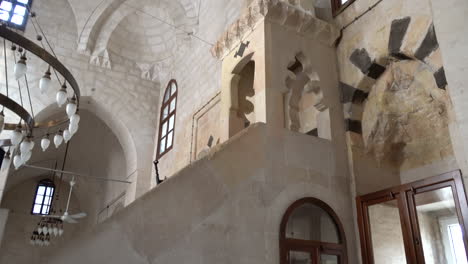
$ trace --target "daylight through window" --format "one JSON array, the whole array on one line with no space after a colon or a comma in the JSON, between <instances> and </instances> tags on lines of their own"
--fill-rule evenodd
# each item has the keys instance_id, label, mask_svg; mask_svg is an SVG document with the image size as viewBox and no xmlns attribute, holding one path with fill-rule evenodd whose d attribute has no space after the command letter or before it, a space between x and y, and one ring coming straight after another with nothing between
<instances>
[{"instance_id":1,"label":"daylight through window","mask_svg":"<svg viewBox=\"0 0 468 264\"><path fill-rule=\"evenodd\" d=\"M50 213L50 209L54 195L55 187L52 181L48 180L43 180L41 181L40 181L36 189L36 191L33 204L32 213L32 214L39 215L47 215Z\"/></svg>"},{"instance_id":2,"label":"daylight through window","mask_svg":"<svg viewBox=\"0 0 468 264\"><path fill-rule=\"evenodd\" d=\"M28 15L28 8L33 0L2 0L0 6L0 20L6 22L9 26L21 29L25 28Z\"/></svg>"}]
</instances>

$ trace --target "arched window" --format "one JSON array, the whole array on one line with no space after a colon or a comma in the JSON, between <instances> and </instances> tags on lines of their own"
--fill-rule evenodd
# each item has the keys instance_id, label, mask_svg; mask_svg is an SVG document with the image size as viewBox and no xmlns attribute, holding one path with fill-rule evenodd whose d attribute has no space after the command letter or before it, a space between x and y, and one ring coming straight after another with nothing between
<instances>
[{"instance_id":1,"label":"arched window","mask_svg":"<svg viewBox=\"0 0 468 264\"><path fill-rule=\"evenodd\" d=\"M159 128L158 143L158 153L157 157L158 159L171 150L173 146L174 138L175 121L176 115L177 93L177 83L175 80L171 80L168 85L165 92L161 108Z\"/></svg>"},{"instance_id":2,"label":"arched window","mask_svg":"<svg viewBox=\"0 0 468 264\"><path fill-rule=\"evenodd\" d=\"M34 215L48 215L50 212L50 208L52 204L53 199L55 190L55 186L53 182L49 179L45 179L40 181L37 186L33 202L33 205L31 213Z\"/></svg>"},{"instance_id":3,"label":"arched window","mask_svg":"<svg viewBox=\"0 0 468 264\"><path fill-rule=\"evenodd\" d=\"M309 264L313 263L328 264L347 264L345 235L342 225L334 211L326 203L314 198L303 198L292 204L287 210L282 219L280 230L280 254L281 264Z\"/></svg>"}]
</instances>

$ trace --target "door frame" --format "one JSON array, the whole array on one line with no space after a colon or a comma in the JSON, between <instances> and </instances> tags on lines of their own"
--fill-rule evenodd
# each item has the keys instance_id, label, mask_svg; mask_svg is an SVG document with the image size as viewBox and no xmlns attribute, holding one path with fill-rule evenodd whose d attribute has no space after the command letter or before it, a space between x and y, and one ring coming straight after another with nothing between
<instances>
[{"instance_id":1,"label":"door frame","mask_svg":"<svg viewBox=\"0 0 468 264\"><path fill-rule=\"evenodd\" d=\"M424 257L420 235L416 209L414 201L414 195L447 187L451 187L460 225L462 230L466 254L468 257L468 211L467 198L460 171L453 171L437 176L394 187L357 197L356 199L358 216L358 222L360 237L362 260L364 264L374 264L370 226L368 210L369 206L392 200L397 200L400 214L400 219L402 230L407 263L424 263Z\"/></svg>"}]
</instances>

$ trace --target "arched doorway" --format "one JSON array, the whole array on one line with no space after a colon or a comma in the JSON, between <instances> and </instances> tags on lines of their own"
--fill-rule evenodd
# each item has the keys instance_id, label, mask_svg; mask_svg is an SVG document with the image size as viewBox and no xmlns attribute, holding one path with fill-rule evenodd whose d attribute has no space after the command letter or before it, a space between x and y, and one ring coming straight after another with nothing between
<instances>
[{"instance_id":1,"label":"arched doorway","mask_svg":"<svg viewBox=\"0 0 468 264\"><path fill-rule=\"evenodd\" d=\"M293 203L286 211L283 217L280 228L280 264L343 264L347 263L346 248L346 240L343 227L336 214L331 207L322 201L315 198L303 198Z\"/></svg>"}]
</instances>

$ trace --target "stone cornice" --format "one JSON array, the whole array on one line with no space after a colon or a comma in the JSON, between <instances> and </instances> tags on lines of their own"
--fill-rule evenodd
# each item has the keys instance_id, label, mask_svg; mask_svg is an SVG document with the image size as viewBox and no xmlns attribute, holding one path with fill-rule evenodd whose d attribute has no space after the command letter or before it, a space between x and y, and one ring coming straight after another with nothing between
<instances>
[{"instance_id":1,"label":"stone cornice","mask_svg":"<svg viewBox=\"0 0 468 264\"><path fill-rule=\"evenodd\" d=\"M331 24L315 17L313 13L302 8L296 1L290 0L254 0L250 6L243 10L239 19L232 24L223 34L215 44L211 51L213 56L222 59L235 47L243 40L246 35L254 30L258 24L266 19L287 27L297 32L317 39L323 43L331 46L339 36L339 30Z\"/></svg>"}]
</instances>

